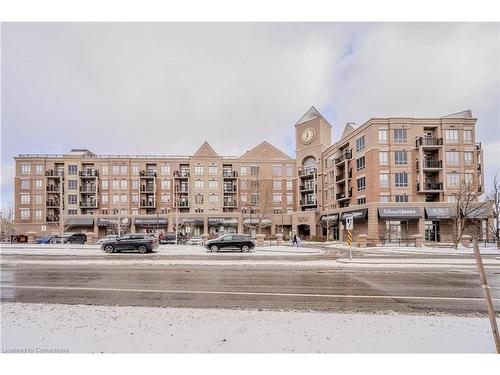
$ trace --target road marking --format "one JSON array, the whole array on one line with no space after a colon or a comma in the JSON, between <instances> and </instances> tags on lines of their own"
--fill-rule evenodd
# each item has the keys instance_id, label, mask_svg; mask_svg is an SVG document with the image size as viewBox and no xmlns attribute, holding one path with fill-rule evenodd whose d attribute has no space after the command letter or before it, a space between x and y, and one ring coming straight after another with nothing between
<instances>
[{"instance_id":1,"label":"road marking","mask_svg":"<svg viewBox=\"0 0 500 375\"><path fill-rule=\"evenodd\" d=\"M182 290L148 289L114 288L71 287L59 286L45 286L23 285L11 285L1 284L0 288L23 289L37 289L60 290L98 291L117 292L131 292L152 293L175 294L200 294L223 295L237 295L260 296L274 296L297 297L333 298L347 299L349 298L366 299L402 299L425 300L439 300L472 301L483 301L484 297L451 297L429 296L401 296L373 295L356 295L332 294L289 293L267 292L247 292L225 291ZM500 301L500 298L493 298L492 301Z\"/></svg>"}]
</instances>

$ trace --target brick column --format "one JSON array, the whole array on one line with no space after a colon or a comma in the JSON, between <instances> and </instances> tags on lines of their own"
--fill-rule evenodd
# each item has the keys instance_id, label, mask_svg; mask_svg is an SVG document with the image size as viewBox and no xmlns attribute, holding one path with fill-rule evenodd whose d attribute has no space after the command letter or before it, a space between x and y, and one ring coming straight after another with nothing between
<instances>
[{"instance_id":1,"label":"brick column","mask_svg":"<svg viewBox=\"0 0 500 375\"><path fill-rule=\"evenodd\" d=\"M208 234L208 217L205 216L203 219L204 221L204 233L207 234Z\"/></svg>"},{"instance_id":2,"label":"brick column","mask_svg":"<svg viewBox=\"0 0 500 375\"><path fill-rule=\"evenodd\" d=\"M375 207L370 207L372 208L368 208L368 238L369 238L376 244L378 244L378 215L377 208Z\"/></svg>"}]
</instances>

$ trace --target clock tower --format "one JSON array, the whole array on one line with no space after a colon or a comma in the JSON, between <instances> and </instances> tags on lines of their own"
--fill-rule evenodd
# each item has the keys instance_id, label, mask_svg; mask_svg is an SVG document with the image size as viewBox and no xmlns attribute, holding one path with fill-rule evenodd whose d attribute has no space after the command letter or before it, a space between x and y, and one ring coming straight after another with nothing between
<instances>
[{"instance_id":1,"label":"clock tower","mask_svg":"<svg viewBox=\"0 0 500 375\"><path fill-rule=\"evenodd\" d=\"M297 167L300 168L304 159L312 155L317 161L320 160L322 154L331 144L331 124L321 115L317 109L313 106L303 115L295 125L295 134Z\"/></svg>"}]
</instances>

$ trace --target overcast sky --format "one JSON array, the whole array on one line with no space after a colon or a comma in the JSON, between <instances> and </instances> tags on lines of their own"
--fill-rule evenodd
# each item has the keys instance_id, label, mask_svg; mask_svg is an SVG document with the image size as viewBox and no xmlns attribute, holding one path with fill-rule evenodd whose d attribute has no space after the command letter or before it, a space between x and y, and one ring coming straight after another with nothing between
<instances>
[{"instance_id":1,"label":"overcast sky","mask_svg":"<svg viewBox=\"0 0 500 375\"><path fill-rule=\"evenodd\" d=\"M470 108L477 119L477 139L484 143L486 175L489 180L500 170L500 24L450 23L389 23L325 23L225 24L181 23L61 24L41 23L37 24L3 24L1 32L1 129L2 205L12 202L14 156L20 153L64 153L73 148L86 148L98 154L193 154L205 139L222 155L240 155L265 139L294 157L294 124L312 104L333 124L333 141L337 140L346 122L363 123L372 117L438 117Z\"/></svg>"}]
</instances>

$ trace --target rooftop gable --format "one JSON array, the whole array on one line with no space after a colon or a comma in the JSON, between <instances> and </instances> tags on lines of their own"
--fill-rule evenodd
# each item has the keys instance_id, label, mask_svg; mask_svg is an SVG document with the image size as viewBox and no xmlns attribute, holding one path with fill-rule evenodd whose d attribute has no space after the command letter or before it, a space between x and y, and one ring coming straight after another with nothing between
<instances>
[{"instance_id":1,"label":"rooftop gable","mask_svg":"<svg viewBox=\"0 0 500 375\"><path fill-rule=\"evenodd\" d=\"M266 141L264 141L250 150L240 157L240 159L258 159L262 158L267 159L265 158L274 159L281 159L294 160L277 148Z\"/></svg>"},{"instance_id":2,"label":"rooftop gable","mask_svg":"<svg viewBox=\"0 0 500 375\"><path fill-rule=\"evenodd\" d=\"M194 154L193 156L198 157L217 157L219 156L215 151L208 143L209 142L205 141Z\"/></svg>"}]
</instances>

